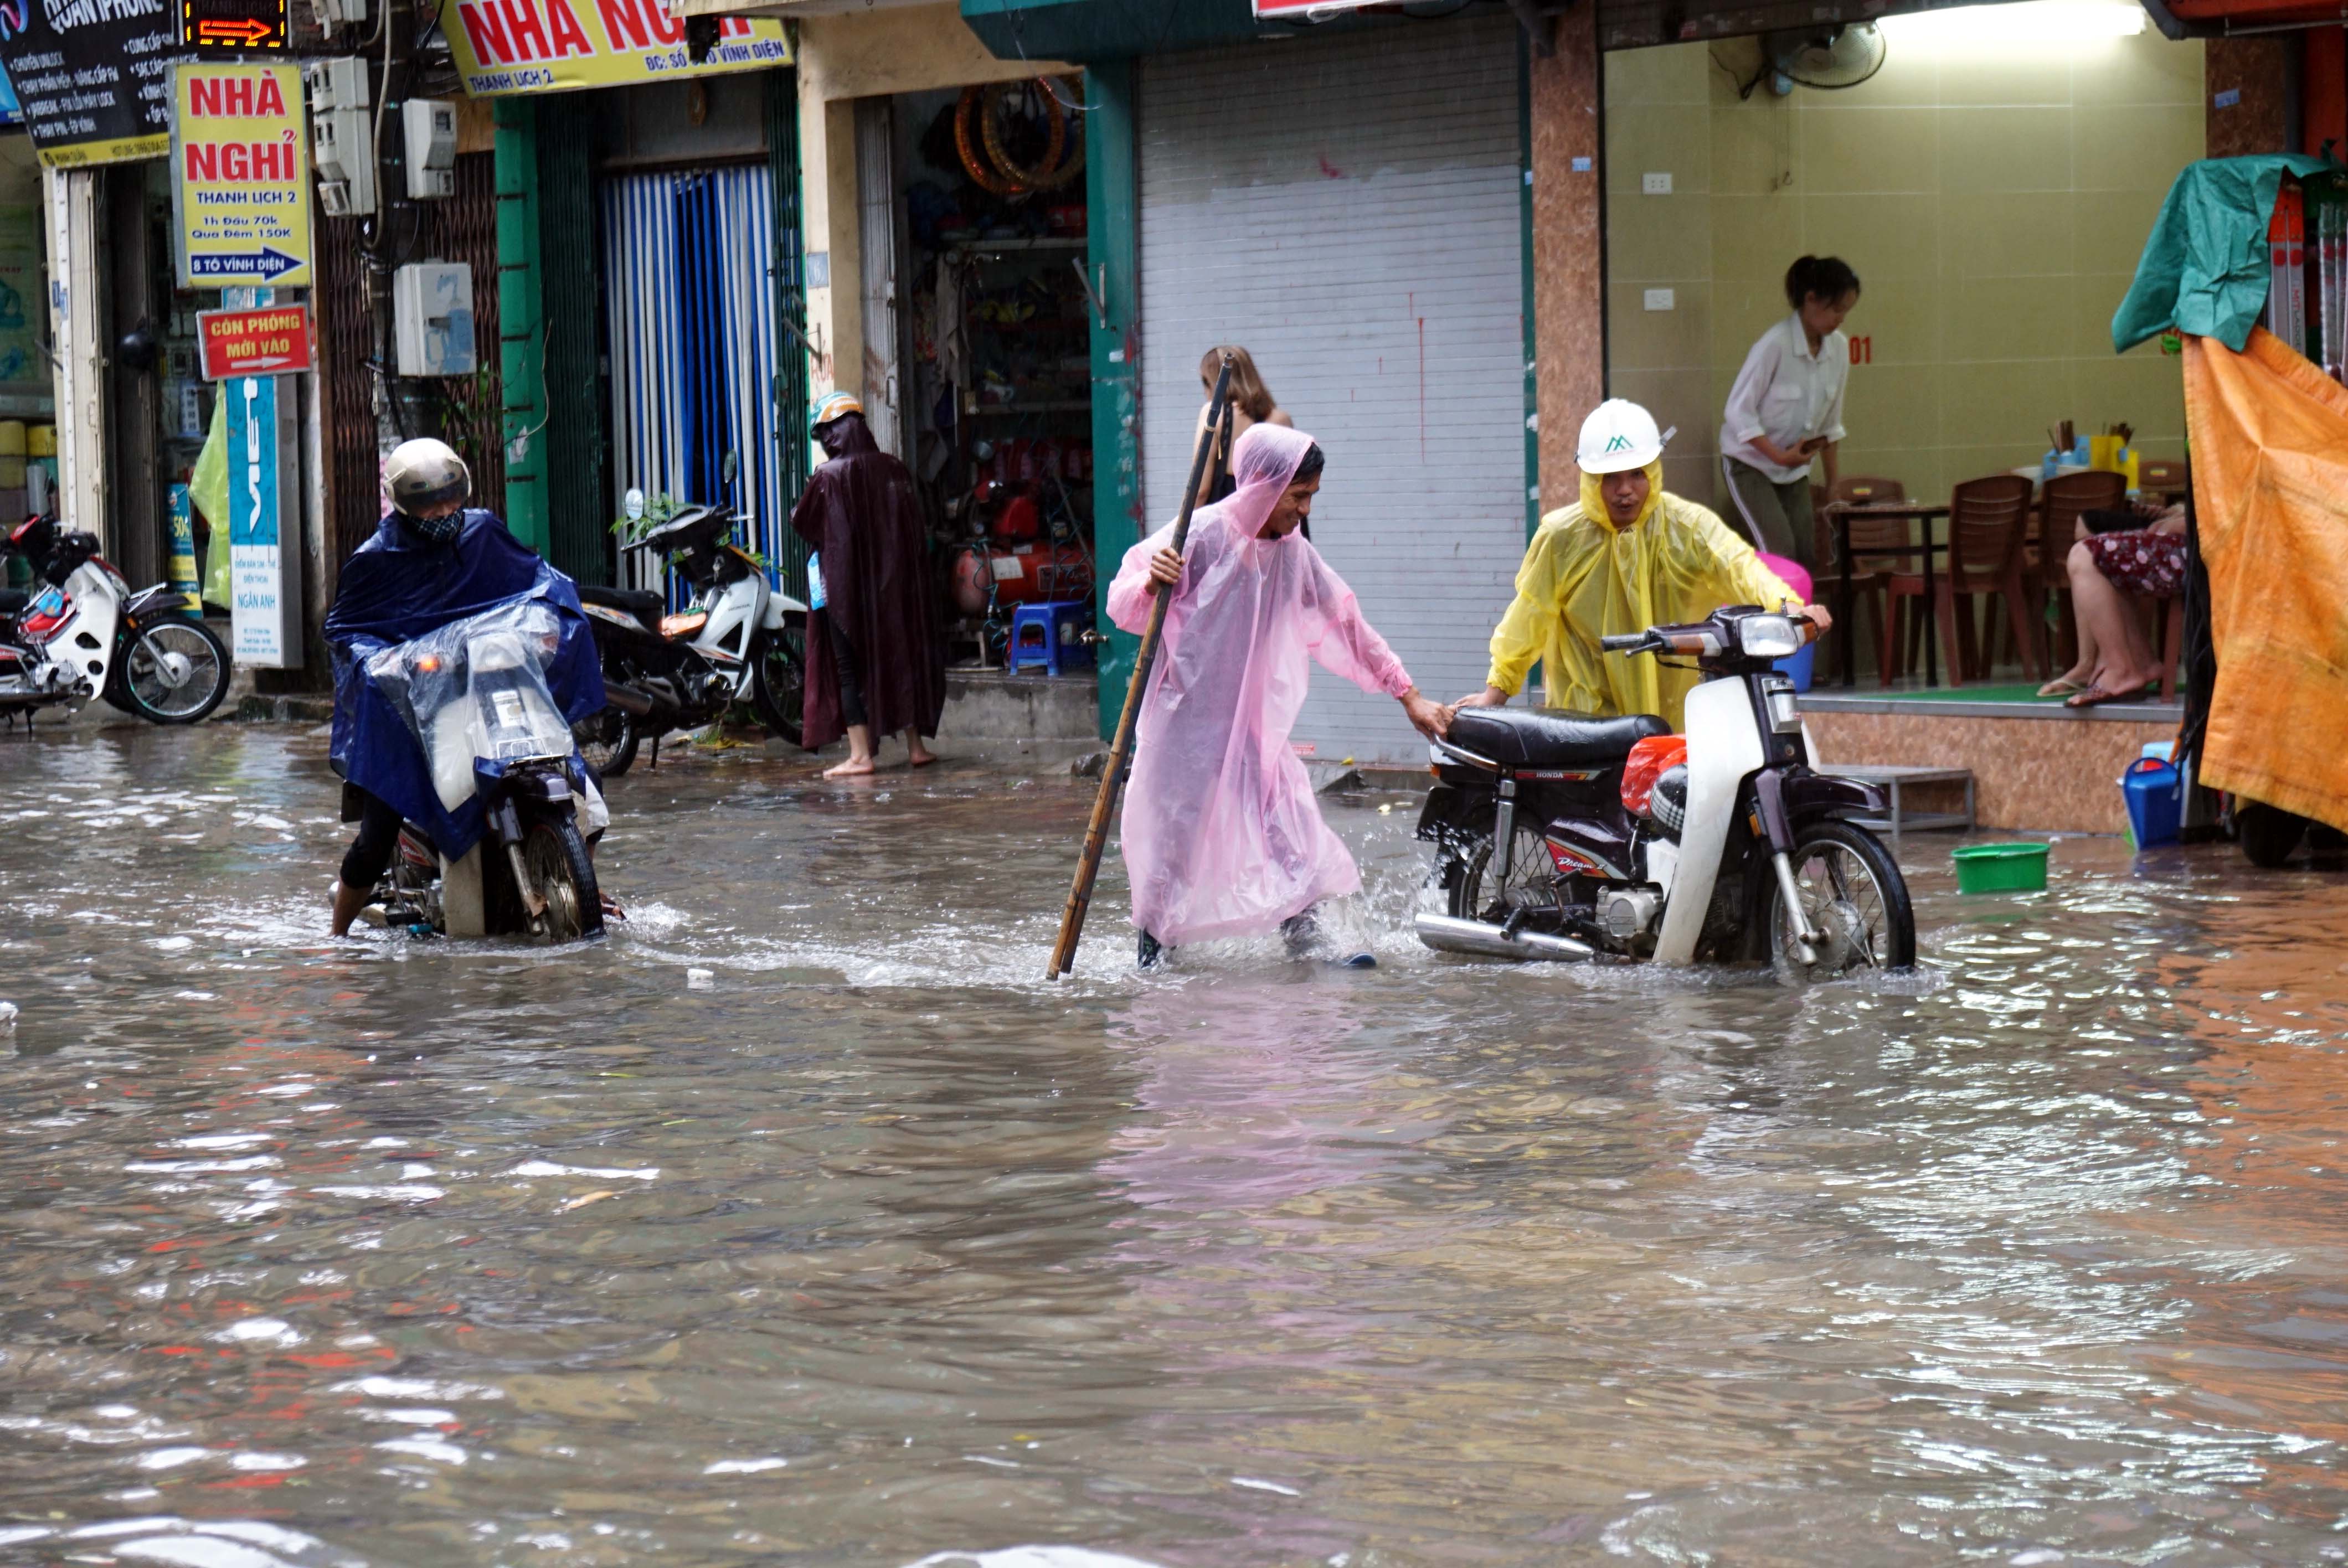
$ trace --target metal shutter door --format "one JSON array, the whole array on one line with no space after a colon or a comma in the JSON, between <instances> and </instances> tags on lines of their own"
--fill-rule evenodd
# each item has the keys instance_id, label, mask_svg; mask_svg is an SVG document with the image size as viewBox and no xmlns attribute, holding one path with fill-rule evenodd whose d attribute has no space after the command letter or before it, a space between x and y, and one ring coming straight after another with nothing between
<instances>
[{"instance_id":1,"label":"metal shutter door","mask_svg":"<svg viewBox=\"0 0 2348 1568\"><path fill-rule=\"evenodd\" d=\"M1199 357L1217 342L1246 344L1281 405L1326 449L1330 465L1313 525L1315 543L1429 695L1444 702L1483 686L1490 630L1509 602L1526 538L1518 43L1514 20L1495 7L1489 15L1334 38L1258 44L1144 59L1139 78L1142 471L1152 527L1176 515L1200 403ZM1423 759L1425 750L1394 702L1320 671L1294 735L1323 759Z\"/></svg>"}]
</instances>

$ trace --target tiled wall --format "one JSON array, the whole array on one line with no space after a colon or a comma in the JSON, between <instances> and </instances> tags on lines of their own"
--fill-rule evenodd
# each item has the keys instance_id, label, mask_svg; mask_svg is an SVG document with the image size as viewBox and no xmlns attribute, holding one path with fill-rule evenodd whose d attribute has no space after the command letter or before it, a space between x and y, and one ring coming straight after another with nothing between
<instances>
[{"instance_id":1,"label":"tiled wall","mask_svg":"<svg viewBox=\"0 0 2348 1568\"><path fill-rule=\"evenodd\" d=\"M2067 417L2087 433L2127 420L2147 456L2181 456L2183 423L2178 363L2149 344L2125 357L2112 354L2108 326L2168 184L2205 145L2202 46L2143 35L2054 48L1934 51L1893 41L1883 70L1856 88L1773 96L1766 84L1742 102L1724 61L1750 75L1751 41L1612 52L1605 56L1610 392L1645 403L1680 433L1665 463L1671 488L1697 498L1718 498L1717 433L1725 395L1753 339L1787 311L1780 286L1786 266L1803 252L1841 255L1861 275L1864 296L1845 330L1868 340L1872 360L1851 370L1841 471L1896 477L1916 496L1944 497L1951 483L2038 459L2050 425ZM1671 195L1643 194L1643 175L1669 173ZM1647 290L1673 290L1671 311L1645 309Z\"/></svg>"}]
</instances>

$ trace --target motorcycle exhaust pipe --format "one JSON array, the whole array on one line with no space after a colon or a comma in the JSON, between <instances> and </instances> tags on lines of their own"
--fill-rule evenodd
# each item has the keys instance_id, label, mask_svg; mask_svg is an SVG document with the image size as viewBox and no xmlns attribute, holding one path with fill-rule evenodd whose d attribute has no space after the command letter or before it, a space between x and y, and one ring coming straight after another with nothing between
<instances>
[{"instance_id":1,"label":"motorcycle exhaust pipe","mask_svg":"<svg viewBox=\"0 0 2348 1568\"><path fill-rule=\"evenodd\" d=\"M1568 961L1593 959L1599 954L1587 944L1570 938L1526 930L1509 936L1500 925L1419 912L1415 918L1416 932L1423 944L1436 950L1521 961L1537 959Z\"/></svg>"},{"instance_id":2,"label":"motorcycle exhaust pipe","mask_svg":"<svg viewBox=\"0 0 2348 1568\"><path fill-rule=\"evenodd\" d=\"M648 695L628 685L607 682L605 685L606 704L640 720L651 717L655 708L654 700Z\"/></svg>"}]
</instances>

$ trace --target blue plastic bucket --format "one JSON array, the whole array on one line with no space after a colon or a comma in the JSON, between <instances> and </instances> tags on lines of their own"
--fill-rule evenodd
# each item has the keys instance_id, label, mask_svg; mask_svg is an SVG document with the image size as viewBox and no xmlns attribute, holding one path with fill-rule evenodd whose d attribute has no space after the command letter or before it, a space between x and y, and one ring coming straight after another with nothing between
<instances>
[{"instance_id":1,"label":"blue plastic bucket","mask_svg":"<svg viewBox=\"0 0 2348 1568\"><path fill-rule=\"evenodd\" d=\"M2122 788L2134 841L2138 849L2178 842L2182 811L2182 774L2173 764L2153 757L2140 757L2118 781Z\"/></svg>"}]
</instances>

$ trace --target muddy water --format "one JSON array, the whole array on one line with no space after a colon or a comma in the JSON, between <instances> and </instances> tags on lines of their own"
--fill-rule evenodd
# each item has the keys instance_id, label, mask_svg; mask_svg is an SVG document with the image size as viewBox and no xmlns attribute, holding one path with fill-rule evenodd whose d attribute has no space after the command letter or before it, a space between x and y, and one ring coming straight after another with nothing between
<instances>
[{"instance_id":1,"label":"muddy water","mask_svg":"<svg viewBox=\"0 0 2348 1568\"><path fill-rule=\"evenodd\" d=\"M284 727L9 743L0 771L0 989L22 1012L0 1048L0 1561L197 1564L904 1563L996 1552L990 1568L1315 1563L2311 1563L2342 1557L2348 1503L2348 1210L2342 1194L2348 886L2305 873L2254 878L2219 850L2130 857L2114 842L2063 842L2045 896L1960 900L1938 836L1908 842L1930 972L1913 985L1786 994L1743 979L1491 968L1422 954L1403 930L1417 863L1407 805L1332 813L1368 869L1375 974L1295 968L1256 948L1187 955L1162 979L1131 976L1113 870L1075 982L1037 982L1086 795L1052 774L971 764L836 787L779 760L737 753L619 782L604 876L638 918L594 950L316 938L341 840L317 736Z\"/></svg>"}]
</instances>

